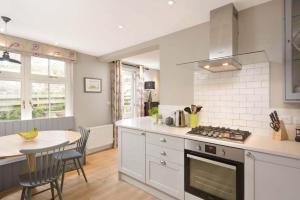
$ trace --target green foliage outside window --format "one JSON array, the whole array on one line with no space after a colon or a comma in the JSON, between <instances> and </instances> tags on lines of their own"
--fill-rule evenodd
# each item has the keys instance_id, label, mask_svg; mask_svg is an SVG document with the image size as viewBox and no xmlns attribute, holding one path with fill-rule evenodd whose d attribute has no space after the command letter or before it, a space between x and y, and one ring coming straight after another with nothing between
<instances>
[{"instance_id":1,"label":"green foliage outside window","mask_svg":"<svg viewBox=\"0 0 300 200\"><path fill-rule=\"evenodd\" d=\"M16 120L21 119L21 110L20 106L14 106L13 105L12 110L6 111L0 111L0 120Z\"/></svg>"},{"instance_id":2,"label":"green foliage outside window","mask_svg":"<svg viewBox=\"0 0 300 200\"><path fill-rule=\"evenodd\" d=\"M15 105L17 106L12 106L10 110L6 111L0 111L0 120L20 120L21 118L21 106L19 105ZM34 105L32 113L32 117L34 118L38 118L47 117L48 115L48 104L41 104L39 105ZM51 105L51 112L55 112L57 116L61 116L64 115L59 112L64 112L65 108L65 104L63 103L57 103Z\"/></svg>"}]
</instances>

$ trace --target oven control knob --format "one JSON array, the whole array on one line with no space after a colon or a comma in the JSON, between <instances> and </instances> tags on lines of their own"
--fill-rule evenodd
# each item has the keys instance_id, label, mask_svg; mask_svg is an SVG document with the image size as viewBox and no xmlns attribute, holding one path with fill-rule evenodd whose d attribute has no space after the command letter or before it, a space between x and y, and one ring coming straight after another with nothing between
<instances>
[{"instance_id":1,"label":"oven control knob","mask_svg":"<svg viewBox=\"0 0 300 200\"><path fill-rule=\"evenodd\" d=\"M200 151L202 150L202 149L201 145L200 145L196 148Z\"/></svg>"},{"instance_id":2,"label":"oven control knob","mask_svg":"<svg viewBox=\"0 0 300 200\"><path fill-rule=\"evenodd\" d=\"M226 152L223 148L222 151L223 156L227 155L226 154Z\"/></svg>"}]
</instances>

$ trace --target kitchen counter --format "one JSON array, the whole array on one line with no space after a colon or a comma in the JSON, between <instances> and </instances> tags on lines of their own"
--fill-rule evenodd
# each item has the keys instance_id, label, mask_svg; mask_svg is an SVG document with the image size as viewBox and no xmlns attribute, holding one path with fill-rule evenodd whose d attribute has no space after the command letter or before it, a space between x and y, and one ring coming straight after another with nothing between
<instances>
[{"instance_id":1,"label":"kitchen counter","mask_svg":"<svg viewBox=\"0 0 300 200\"><path fill-rule=\"evenodd\" d=\"M116 126L120 127L127 128L149 132L158 133L178 137L206 142L211 143L243 149L248 150L275 155L292 158L300 160L300 143L293 141L279 141L273 140L271 135L269 136L260 136L253 134L243 143L238 143L210 138L197 136L186 134L191 128L186 128L172 127L165 125L158 125L153 123L152 117L140 117L142 118L137 118L121 120L116 122Z\"/></svg>"}]
</instances>

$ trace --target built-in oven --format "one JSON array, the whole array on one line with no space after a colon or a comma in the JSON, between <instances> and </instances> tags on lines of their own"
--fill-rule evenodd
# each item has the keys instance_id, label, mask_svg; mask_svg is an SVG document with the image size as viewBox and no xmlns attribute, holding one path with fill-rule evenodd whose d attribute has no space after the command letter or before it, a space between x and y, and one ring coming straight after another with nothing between
<instances>
[{"instance_id":1,"label":"built-in oven","mask_svg":"<svg viewBox=\"0 0 300 200\"><path fill-rule=\"evenodd\" d=\"M191 140L185 140L185 186L186 200L244 200L244 150L220 145Z\"/></svg>"}]
</instances>

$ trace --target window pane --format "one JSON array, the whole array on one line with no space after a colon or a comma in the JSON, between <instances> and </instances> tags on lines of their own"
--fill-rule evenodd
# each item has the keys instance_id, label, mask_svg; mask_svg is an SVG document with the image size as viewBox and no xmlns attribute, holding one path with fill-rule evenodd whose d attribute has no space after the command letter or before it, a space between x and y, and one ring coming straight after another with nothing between
<instances>
[{"instance_id":1,"label":"window pane","mask_svg":"<svg viewBox=\"0 0 300 200\"><path fill-rule=\"evenodd\" d=\"M64 77L65 75L65 62L56 60L50 60L50 75L53 76Z\"/></svg>"},{"instance_id":2,"label":"window pane","mask_svg":"<svg viewBox=\"0 0 300 200\"><path fill-rule=\"evenodd\" d=\"M0 120L14 120L21 119L21 83L18 81L6 81L0 80Z\"/></svg>"},{"instance_id":3,"label":"window pane","mask_svg":"<svg viewBox=\"0 0 300 200\"><path fill-rule=\"evenodd\" d=\"M48 75L48 59L44 58L35 57L31 57L31 74L42 75Z\"/></svg>"},{"instance_id":4,"label":"window pane","mask_svg":"<svg viewBox=\"0 0 300 200\"><path fill-rule=\"evenodd\" d=\"M134 116L133 99L133 88L134 90L133 81L133 72L127 71L128 70L123 70L122 73L122 88L123 94L122 92L123 98L122 96L123 108L123 118L131 118Z\"/></svg>"},{"instance_id":5,"label":"window pane","mask_svg":"<svg viewBox=\"0 0 300 200\"><path fill-rule=\"evenodd\" d=\"M50 117L61 117L65 116L65 85L63 84L50 84Z\"/></svg>"},{"instance_id":6,"label":"window pane","mask_svg":"<svg viewBox=\"0 0 300 200\"><path fill-rule=\"evenodd\" d=\"M48 117L49 109L48 84L46 83L32 83L32 118L37 118Z\"/></svg>"},{"instance_id":7,"label":"window pane","mask_svg":"<svg viewBox=\"0 0 300 200\"><path fill-rule=\"evenodd\" d=\"M7 61L0 61L0 71L13 72L20 73L21 69L21 65L16 63L12 63ZM10 57L11 58L16 60L21 61L21 55L19 54L13 53L9 53ZM0 56L4 55L3 54L3 51L0 51Z\"/></svg>"}]
</instances>

